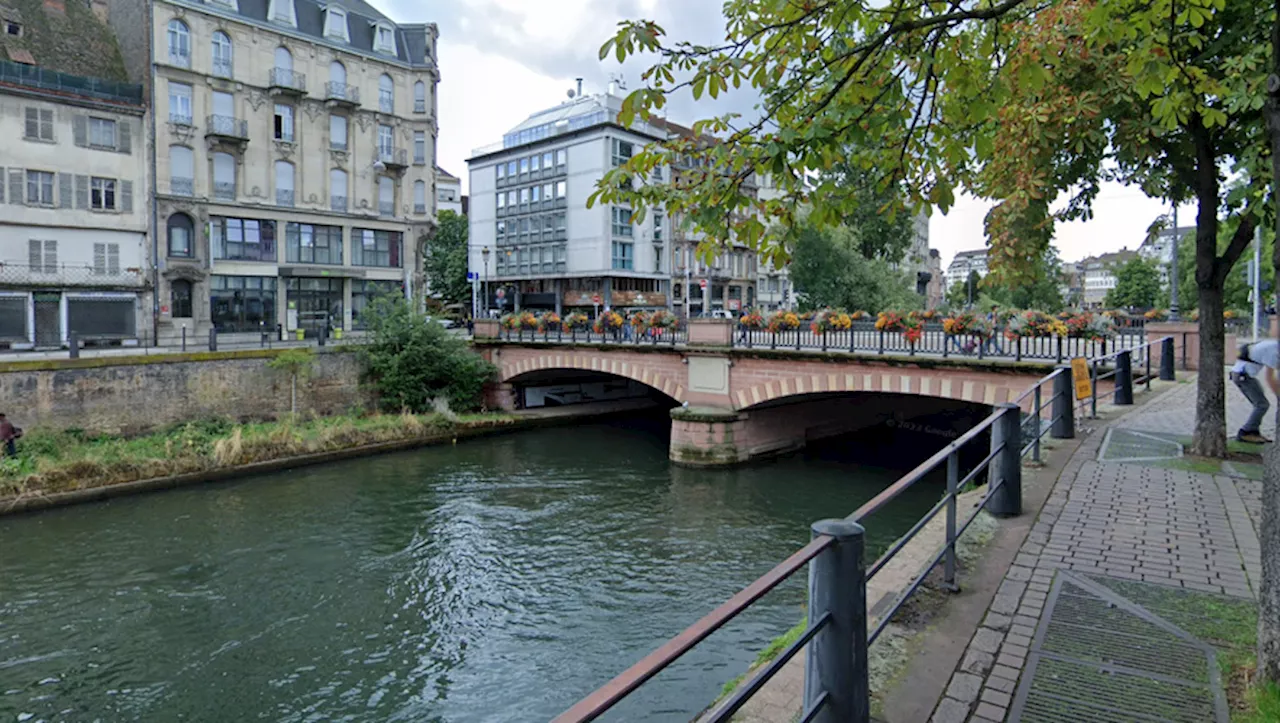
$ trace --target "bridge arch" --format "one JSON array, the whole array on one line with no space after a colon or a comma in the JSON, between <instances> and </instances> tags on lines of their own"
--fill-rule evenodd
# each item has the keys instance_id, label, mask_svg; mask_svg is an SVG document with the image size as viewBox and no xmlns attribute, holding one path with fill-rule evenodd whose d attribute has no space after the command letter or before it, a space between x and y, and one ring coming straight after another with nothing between
<instances>
[{"instance_id":1,"label":"bridge arch","mask_svg":"<svg viewBox=\"0 0 1280 723\"><path fill-rule=\"evenodd\" d=\"M499 366L499 380L503 383L508 383L523 375L539 371L567 370L596 372L630 379L645 385L679 402L686 402L686 391L683 385L671 374L648 363L638 363L632 360L603 358L598 354L582 354L554 351L501 362Z\"/></svg>"},{"instance_id":2,"label":"bridge arch","mask_svg":"<svg viewBox=\"0 0 1280 723\"><path fill-rule=\"evenodd\" d=\"M996 405L1014 400L1025 390L1027 383L1023 377L1011 377L1006 380L995 381L989 378L967 378L963 375L941 374L928 369L893 368L870 371L847 371L842 369L820 374L793 374L740 386L732 394L735 411L744 411L768 402L783 401L793 397L797 402L816 394L851 393L881 393L919 395L989 405Z\"/></svg>"}]
</instances>

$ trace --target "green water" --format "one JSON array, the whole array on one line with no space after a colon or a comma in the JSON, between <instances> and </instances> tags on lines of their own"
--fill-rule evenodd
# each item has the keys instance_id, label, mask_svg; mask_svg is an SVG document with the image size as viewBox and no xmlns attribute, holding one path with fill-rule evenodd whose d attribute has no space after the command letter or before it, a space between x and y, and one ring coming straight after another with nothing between
<instances>
[{"instance_id":1,"label":"green water","mask_svg":"<svg viewBox=\"0 0 1280 723\"><path fill-rule=\"evenodd\" d=\"M662 420L633 421L536 431L196 488L190 488L0 520L0 721L535 721L548 719L643 656L807 541L809 521L849 513L898 475L887 470L857 466L838 456L801 456L733 471L690 471L669 465ZM686 721L714 699L723 683L744 671L757 651L801 617L803 574L641 689L612 715L611 720ZM921 488L868 524L872 552L892 541L936 499L937 489Z\"/></svg>"}]
</instances>

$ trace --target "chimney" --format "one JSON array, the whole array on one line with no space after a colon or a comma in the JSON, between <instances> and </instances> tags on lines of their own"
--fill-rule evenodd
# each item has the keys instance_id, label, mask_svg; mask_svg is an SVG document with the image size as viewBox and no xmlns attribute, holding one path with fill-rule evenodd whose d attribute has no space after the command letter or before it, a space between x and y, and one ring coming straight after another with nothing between
<instances>
[{"instance_id":1,"label":"chimney","mask_svg":"<svg viewBox=\"0 0 1280 723\"><path fill-rule=\"evenodd\" d=\"M583 78L580 77L575 79L577 86L577 97L581 97L583 90Z\"/></svg>"}]
</instances>

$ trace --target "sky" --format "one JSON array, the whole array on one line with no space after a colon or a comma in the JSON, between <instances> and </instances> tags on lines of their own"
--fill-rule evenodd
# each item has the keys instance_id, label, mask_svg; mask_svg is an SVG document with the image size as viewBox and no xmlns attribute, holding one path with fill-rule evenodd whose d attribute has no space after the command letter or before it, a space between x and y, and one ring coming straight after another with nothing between
<instances>
[{"instance_id":1,"label":"sky","mask_svg":"<svg viewBox=\"0 0 1280 723\"><path fill-rule=\"evenodd\" d=\"M667 30L668 39L710 43L723 39L722 0L558 0L554 3L536 3L525 0L469 0L428 5L417 0L372 0L372 4L398 23L436 22L440 31L438 55L440 61L438 162L442 168L463 179L463 193L467 192L466 160L474 149L501 141L502 135L531 114L563 102L579 76L587 93L603 92L615 74L630 90L639 86L646 63L638 58L620 66L613 57L600 62L597 51L622 19L650 18ZM1108 183L1094 204L1095 215L1091 220L1058 225L1055 243L1064 261L1140 245L1152 220L1170 209L1136 189ZM990 204L963 194L946 216L937 211L930 216L930 245L940 251L944 267L956 252L984 247L983 218ZM749 115L756 99L747 93L730 94L713 103L695 103L687 92L668 101L668 117L683 124L731 110ZM1182 210L1190 220L1191 210Z\"/></svg>"}]
</instances>

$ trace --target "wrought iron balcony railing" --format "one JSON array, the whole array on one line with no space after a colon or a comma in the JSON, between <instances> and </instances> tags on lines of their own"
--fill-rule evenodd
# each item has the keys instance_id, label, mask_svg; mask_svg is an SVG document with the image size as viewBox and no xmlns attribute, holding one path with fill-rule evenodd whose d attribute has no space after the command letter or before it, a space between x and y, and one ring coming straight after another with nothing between
<instances>
[{"instance_id":1,"label":"wrought iron balcony railing","mask_svg":"<svg viewBox=\"0 0 1280 723\"><path fill-rule=\"evenodd\" d=\"M96 266L84 264L59 263L32 265L27 262L0 261L0 284L18 284L37 287L84 286L115 287L140 287L144 285L145 276L141 268L136 268Z\"/></svg>"},{"instance_id":2,"label":"wrought iron balcony railing","mask_svg":"<svg viewBox=\"0 0 1280 723\"><path fill-rule=\"evenodd\" d=\"M399 148L383 146L379 146L376 150L378 160L387 166L391 166L404 167L408 165L407 158L407 150L403 148Z\"/></svg>"},{"instance_id":3,"label":"wrought iron balcony railing","mask_svg":"<svg viewBox=\"0 0 1280 723\"><path fill-rule=\"evenodd\" d=\"M234 201L236 198L236 184L232 182L215 181L213 185L214 187L214 198L222 200L229 200Z\"/></svg>"},{"instance_id":4,"label":"wrought iron balcony railing","mask_svg":"<svg viewBox=\"0 0 1280 723\"><path fill-rule=\"evenodd\" d=\"M290 207L295 206L294 199L294 191L290 189L276 189L276 205Z\"/></svg>"},{"instance_id":5,"label":"wrought iron balcony railing","mask_svg":"<svg viewBox=\"0 0 1280 723\"><path fill-rule=\"evenodd\" d=\"M270 88L282 89L302 93L306 93L306 76L302 73L288 69L280 68L272 68L270 71Z\"/></svg>"},{"instance_id":6,"label":"wrought iron balcony railing","mask_svg":"<svg viewBox=\"0 0 1280 723\"><path fill-rule=\"evenodd\" d=\"M194 179L190 178L172 177L170 181L170 189L172 194L183 196L194 196Z\"/></svg>"},{"instance_id":7,"label":"wrought iron balcony railing","mask_svg":"<svg viewBox=\"0 0 1280 723\"><path fill-rule=\"evenodd\" d=\"M348 198L344 195L331 195L331 210L345 212L348 210Z\"/></svg>"},{"instance_id":8,"label":"wrought iron balcony railing","mask_svg":"<svg viewBox=\"0 0 1280 723\"><path fill-rule=\"evenodd\" d=\"M326 82L325 93L326 100L339 101L358 105L360 101L359 90L357 87L334 81Z\"/></svg>"},{"instance_id":9,"label":"wrought iron balcony railing","mask_svg":"<svg viewBox=\"0 0 1280 723\"><path fill-rule=\"evenodd\" d=\"M247 121L230 116L218 115L209 115L207 119L206 134L238 139L248 139Z\"/></svg>"}]
</instances>

